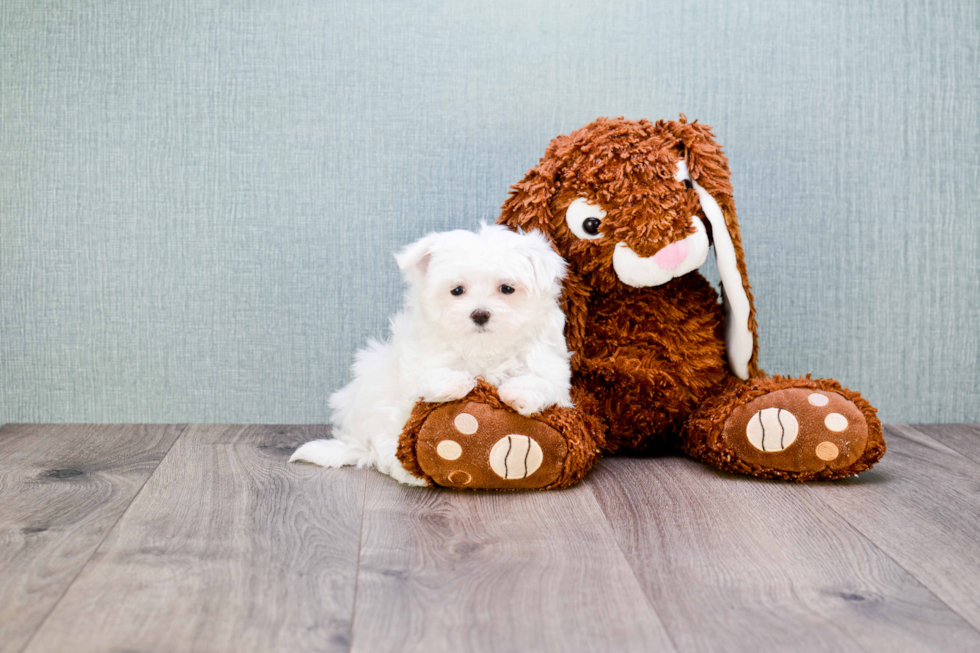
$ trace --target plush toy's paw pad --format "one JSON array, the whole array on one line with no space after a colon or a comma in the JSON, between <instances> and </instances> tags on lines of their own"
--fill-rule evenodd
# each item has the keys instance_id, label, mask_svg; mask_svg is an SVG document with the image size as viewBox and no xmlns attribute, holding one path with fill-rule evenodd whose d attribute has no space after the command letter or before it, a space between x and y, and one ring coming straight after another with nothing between
<instances>
[{"instance_id":1,"label":"plush toy's paw pad","mask_svg":"<svg viewBox=\"0 0 980 653\"><path fill-rule=\"evenodd\" d=\"M485 489L527 489L544 487L554 482L561 472L567 452L566 441L558 432L543 422L516 414L508 410L494 408L484 403L469 402L460 404L448 404L433 411L421 428L416 445L416 455L420 468L439 485L456 488Z\"/></svg>"},{"instance_id":2,"label":"plush toy's paw pad","mask_svg":"<svg viewBox=\"0 0 980 653\"><path fill-rule=\"evenodd\" d=\"M845 469L856 462L866 450L868 443L868 427L866 417L853 402L836 392L803 388L787 388L770 392L736 408L725 422L723 436L729 446L741 460L751 464L789 472L802 472Z\"/></svg>"}]
</instances>

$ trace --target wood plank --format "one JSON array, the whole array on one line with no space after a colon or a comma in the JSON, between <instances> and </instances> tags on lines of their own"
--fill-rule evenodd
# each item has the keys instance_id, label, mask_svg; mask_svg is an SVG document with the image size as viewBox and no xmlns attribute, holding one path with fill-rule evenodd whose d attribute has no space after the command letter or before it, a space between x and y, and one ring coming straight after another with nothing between
<instances>
[{"instance_id":1,"label":"wood plank","mask_svg":"<svg viewBox=\"0 0 980 653\"><path fill-rule=\"evenodd\" d=\"M855 479L808 488L813 495L821 499L976 628L980 630L980 476L980 465L913 427L895 425L886 427L889 452L873 470Z\"/></svg>"},{"instance_id":2,"label":"wood plank","mask_svg":"<svg viewBox=\"0 0 980 653\"><path fill-rule=\"evenodd\" d=\"M727 475L685 458L606 459L589 481L606 514L619 543L679 651L748 651L933 650L980 651L980 634L917 581L802 486Z\"/></svg>"},{"instance_id":3,"label":"wood plank","mask_svg":"<svg viewBox=\"0 0 980 653\"><path fill-rule=\"evenodd\" d=\"M256 651L347 650L355 583L365 471L353 469L329 470L285 461L300 442L327 435L326 427L194 426L186 430L29 645L27 651L108 651L112 650L195 651Z\"/></svg>"},{"instance_id":4,"label":"wood plank","mask_svg":"<svg viewBox=\"0 0 980 653\"><path fill-rule=\"evenodd\" d=\"M938 442L956 451L976 463L980 464L980 424L938 424L936 425L913 425L914 429L929 436Z\"/></svg>"},{"instance_id":5,"label":"wood plank","mask_svg":"<svg viewBox=\"0 0 980 653\"><path fill-rule=\"evenodd\" d=\"M0 429L0 653L19 652L70 585L173 444L181 430L181 426L8 425Z\"/></svg>"},{"instance_id":6,"label":"wood plank","mask_svg":"<svg viewBox=\"0 0 980 653\"><path fill-rule=\"evenodd\" d=\"M445 491L404 487L374 472L368 478L352 650L373 653L384 651L476 651L561 651L674 651L657 616L648 604L621 553L591 492L583 485L556 492L492 493Z\"/></svg>"}]
</instances>

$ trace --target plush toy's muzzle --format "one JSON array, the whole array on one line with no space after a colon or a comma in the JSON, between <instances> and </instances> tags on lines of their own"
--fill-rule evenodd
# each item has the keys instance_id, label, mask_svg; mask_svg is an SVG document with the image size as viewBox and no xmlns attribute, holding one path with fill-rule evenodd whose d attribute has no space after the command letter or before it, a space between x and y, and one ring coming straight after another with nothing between
<instances>
[{"instance_id":1,"label":"plush toy's muzzle","mask_svg":"<svg viewBox=\"0 0 980 653\"><path fill-rule=\"evenodd\" d=\"M652 255L643 256L640 249L625 242L620 242L616 244L613 256L613 266L618 279L631 287L643 287L656 286L699 268L706 260L709 246L708 239L704 225L700 218L694 215L691 219L696 233L662 247Z\"/></svg>"}]
</instances>

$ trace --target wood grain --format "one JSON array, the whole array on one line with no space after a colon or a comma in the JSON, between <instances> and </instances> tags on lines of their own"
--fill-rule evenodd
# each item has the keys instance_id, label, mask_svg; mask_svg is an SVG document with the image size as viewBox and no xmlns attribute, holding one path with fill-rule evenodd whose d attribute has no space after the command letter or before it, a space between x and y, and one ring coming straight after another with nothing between
<instances>
[{"instance_id":1,"label":"wood grain","mask_svg":"<svg viewBox=\"0 0 980 653\"><path fill-rule=\"evenodd\" d=\"M561 492L473 493L406 488L373 471L333 470L284 462L297 444L328 433L327 427L140 426L8 426L0 430L0 653L12 651L426 651L703 651L810 650L980 651L980 465L976 461L976 426L888 427L889 453L872 472L840 482L793 485L724 475L684 458L606 459L583 484Z\"/></svg>"},{"instance_id":2,"label":"wood grain","mask_svg":"<svg viewBox=\"0 0 980 653\"><path fill-rule=\"evenodd\" d=\"M925 434L976 463L980 464L980 425L974 424L937 424L935 425L913 425L912 428L921 433Z\"/></svg>"},{"instance_id":3,"label":"wood grain","mask_svg":"<svg viewBox=\"0 0 980 653\"><path fill-rule=\"evenodd\" d=\"M178 426L10 425L0 428L0 653L20 650L68 588L170 448L183 427Z\"/></svg>"},{"instance_id":4,"label":"wood grain","mask_svg":"<svg viewBox=\"0 0 980 653\"><path fill-rule=\"evenodd\" d=\"M590 490L583 485L556 492L482 493L426 490L401 486L375 472L368 476L365 517L352 650L375 653L385 651L506 651L674 651L656 613L651 609L621 553Z\"/></svg>"},{"instance_id":5,"label":"wood grain","mask_svg":"<svg viewBox=\"0 0 980 653\"><path fill-rule=\"evenodd\" d=\"M885 428L889 451L876 468L858 478L829 485L806 487L808 492L822 500L977 629L980 629L980 481L980 465L914 427L894 425Z\"/></svg>"},{"instance_id":6,"label":"wood grain","mask_svg":"<svg viewBox=\"0 0 980 653\"><path fill-rule=\"evenodd\" d=\"M260 651L347 650L353 602L365 472L357 469L329 470L285 461L300 442L327 434L324 427L256 427L200 426L187 429L28 647L27 651Z\"/></svg>"},{"instance_id":7,"label":"wood grain","mask_svg":"<svg viewBox=\"0 0 980 653\"><path fill-rule=\"evenodd\" d=\"M682 458L622 459L605 460L589 480L621 547L679 651L759 651L919 650L980 651L980 634L909 574L818 499L808 496L805 486L730 476Z\"/></svg>"}]
</instances>

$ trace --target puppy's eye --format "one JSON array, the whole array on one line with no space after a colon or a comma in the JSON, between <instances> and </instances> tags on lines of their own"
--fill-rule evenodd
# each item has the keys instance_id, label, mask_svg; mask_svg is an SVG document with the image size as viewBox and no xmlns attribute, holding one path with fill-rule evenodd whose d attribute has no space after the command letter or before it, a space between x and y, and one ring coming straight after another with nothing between
<instances>
[{"instance_id":1,"label":"puppy's eye","mask_svg":"<svg viewBox=\"0 0 980 653\"><path fill-rule=\"evenodd\" d=\"M591 203L586 198L578 198L570 204L566 212L566 223L570 230L580 239L600 239L603 235L600 231L602 219L606 217L606 213L599 205Z\"/></svg>"},{"instance_id":2,"label":"puppy's eye","mask_svg":"<svg viewBox=\"0 0 980 653\"><path fill-rule=\"evenodd\" d=\"M514 288L510 286L505 284L506 285L501 285L499 289L501 293L507 295L511 294L515 292Z\"/></svg>"},{"instance_id":3,"label":"puppy's eye","mask_svg":"<svg viewBox=\"0 0 980 653\"><path fill-rule=\"evenodd\" d=\"M462 286L457 286L450 291L453 296L459 296L465 293L465 288Z\"/></svg>"}]
</instances>

